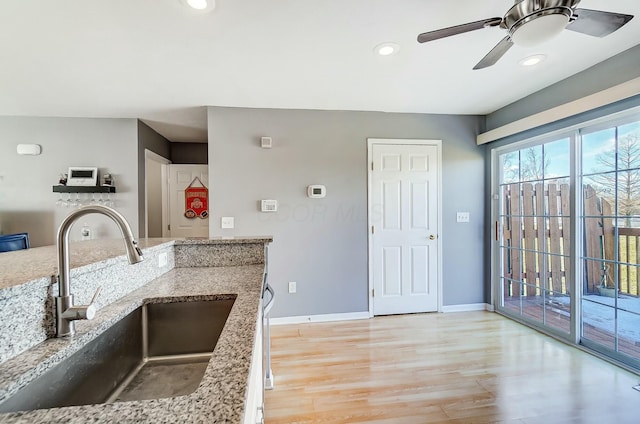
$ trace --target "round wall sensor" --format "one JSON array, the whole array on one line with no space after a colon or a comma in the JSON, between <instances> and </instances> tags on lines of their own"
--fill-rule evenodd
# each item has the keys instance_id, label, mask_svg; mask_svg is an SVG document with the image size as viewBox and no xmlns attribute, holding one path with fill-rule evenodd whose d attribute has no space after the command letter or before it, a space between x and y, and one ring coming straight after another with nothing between
<instances>
[{"instance_id":1,"label":"round wall sensor","mask_svg":"<svg viewBox=\"0 0 640 424\"><path fill-rule=\"evenodd\" d=\"M20 155L40 155L41 153L41 146L37 144L18 144L17 147L17 153Z\"/></svg>"}]
</instances>

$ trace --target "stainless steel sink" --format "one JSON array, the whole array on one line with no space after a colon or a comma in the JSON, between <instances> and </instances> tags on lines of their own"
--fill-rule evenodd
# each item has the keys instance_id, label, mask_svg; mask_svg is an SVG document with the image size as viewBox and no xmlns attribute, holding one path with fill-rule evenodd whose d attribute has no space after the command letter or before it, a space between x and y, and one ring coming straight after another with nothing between
<instances>
[{"instance_id":1,"label":"stainless steel sink","mask_svg":"<svg viewBox=\"0 0 640 424\"><path fill-rule=\"evenodd\" d=\"M0 412L8 412L102 403L172 397L189 394L197 389L235 300L235 296L231 295L227 299L145 304L132 312L74 354L30 383L0 405Z\"/></svg>"}]
</instances>

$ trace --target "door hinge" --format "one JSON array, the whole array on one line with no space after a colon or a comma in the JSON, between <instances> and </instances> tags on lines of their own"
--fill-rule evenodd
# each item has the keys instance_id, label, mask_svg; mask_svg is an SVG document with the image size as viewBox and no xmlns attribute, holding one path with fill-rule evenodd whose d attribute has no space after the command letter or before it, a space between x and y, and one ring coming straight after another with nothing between
<instances>
[{"instance_id":1,"label":"door hinge","mask_svg":"<svg viewBox=\"0 0 640 424\"><path fill-rule=\"evenodd\" d=\"M170 223L168 226L167 224L167 228L170 232L171 228Z\"/></svg>"},{"instance_id":2,"label":"door hinge","mask_svg":"<svg viewBox=\"0 0 640 424\"><path fill-rule=\"evenodd\" d=\"M374 162L371 162L371 171L375 170L374 169Z\"/></svg>"},{"instance_id":3,"label":"door hinge","mask_svg":"<svg viewBox=\"0 0 640 424\"><path fill-rule=\"evenodd\" d=\"M374 226L371 226L371 234L374 234L375 231Z\"/></svg>"},{"instance_id":4,"label":"door hinge","mask_svg":"<svg viewBox=\"0 0 640 424\"><path fill-rule=\"evenodd\" d=\"M372 289L371 292L371 296L374 297L375 295L375 289Z\"/></svg>"}]
</instances>

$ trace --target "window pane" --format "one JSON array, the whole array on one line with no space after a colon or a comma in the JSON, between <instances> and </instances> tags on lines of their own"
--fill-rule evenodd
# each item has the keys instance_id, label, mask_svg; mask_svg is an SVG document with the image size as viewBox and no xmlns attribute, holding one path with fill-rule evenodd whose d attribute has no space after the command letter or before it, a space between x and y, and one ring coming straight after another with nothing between
<instances>
[{"instance_id":1,"label":"window pane","mask_svg":"<svg viewBox=\"0 0 640 424\"><path fill-rule=\"evenodd\" d=\"M614 281L614 271L609 263L598 260L584 260L583 294L593 294L597 295L599 292L598 288L604 285L613 287Z\"/></svg>"},{"instance_id":2,"label":"window pane","mask_svg":"<svg viewBox=\"0 0 640 424\"><path fill-rule=\"evenodd\" d=\"M500 159L502 171L502 179L501 183L505 183L506 184L515 182L519 182L520 178L519 173L519 151L515 151L507 154L500 155Z\"/></svg>"},{"instance_id":3,"label":"window pane","mask_svg":"<svg viewBox=\"0 0 640 424\"><path fill-rule=\"evenodd\" d=\"M616 172L609 172L611 173L596 174L583 178L584 216L601 215L603 208L607 210L609 216L614 215L615 198L616 190ZM607 203L601 202L603 198Z\"/></svg>"},{"instance_id":4,"label":"window pane","mask_svg":"<svg viewBox=\"0 0 640 424\"><path fill-rule=\"evenodd\" d=\"M606 305L601 301L597 302L592 301L592 299L602 298L596 294L583 296L582 307L583 337L597 343L610 349L615 349L615 321L616 311L613 307Z\"/></svg>"},{"instance_id":5,"label":"window pane","mask_svg":"<svg viewBox=\"0 0 640 424\"><path fill-rule=\"evenodd\" d=\"M618 300L617 328L618 344L618 350L623 353L628 355L636 359L640 359L640 302L637 298L623 297Z\"/></svg>"},{"instance_id":6,"label":"window pane","mask_svg":"<svg viewBox=\"0 0 640 424\"><path fill-rule=\"evenodd\" d=\"M522 298L522 315L532 320L537 321L543 323L543 305L542 296L527 296ZM525 291L535 290L535 287L525 287Z\"/></svg>"},{"instance_id":7,"label":"window pane","mask_svg":"<svg viewBox=\"0 0 640 424\"><path fill-rule=\"evenodd\" d=\"M627 219L627 226L631 226L630 222L634 215L640 215L640 170L626 170L618 172L617 185L617 209L618 207L617 215L626 219Z\"/></svg>"},{"instance_id":8,"label":"window pane","mask_svg":"<svg viewBox=\"0 0 640 424\"><path fill-rule=\"evenodd\" d=\"M560 296L549 292L545 292L545 324L551 327L566 333L570 333L570 326L571 322L570 317L571 309L571 301L570 296Z\"/></svg>"},{"instance_id":9,"label":"window pane","mask_svg":"<svg viewBox=\"0 0 640 424\"><path fill-rule=\"evenodd\" d=\"M615 170L615 128L612 128L592 133L583 134L581 138L582 142L582 169L584 174L600 173Z\"/></svg>"},{"instance_id":10,"label":"window pane","mask_svg":"<svg viewBox=\"0 0 640 424\"><path fill-rule=\"evenodd\" d=\"M544 177L546 180L569 176L570 172L570 148L569 139L567 138L561 140L545 144L544 146Z\"/></svg>"},{"instance_id":11,"label":"window pane","mask_svg":"<svg viewBox=\"0 0 640 424\"><path fill-rule=\"evenodd\" d=\"M618 170L623 170L636 169L640 168L640 131L636 130L634 131L631 126L627 126L618 128L618 141L617 146L618 166Z\"/></svg>"},{"instance_id":12,"label":"window pane","mask_svg":"<svg viewBox=\"0 0 640 424\"><path fill-rule=\"evenodd\" d=\"M521 303L521 299L519 295L522 291L521 287L521 283L515 282L508 279L501 279L503 286L503 304L504 308L520 316L522 308Z\"/></svg>"},{"instance_id":13,"label":"window pane","mask_svg":"<svg viewBox=\"0 0 640 424\"><path fill-rule=\"evenodd\" d=\"M521 181L537 181L543 179L545 165L544 162L542 144L521 150L520 161Z\"/></svg>"},{"instance_id":14,"label":"window pane","mask_svg":"<svg viewBox=\"0 0 640 424\"><path fill-rule=\"evenodd\" d=\"M640 295L639 287L640 273L639 275L640 255L640 228L619 228L618 246L619 252L620 263L617 270L617 274L618 288L621 294L636 296Z\"/></svg>"}]
</instances>

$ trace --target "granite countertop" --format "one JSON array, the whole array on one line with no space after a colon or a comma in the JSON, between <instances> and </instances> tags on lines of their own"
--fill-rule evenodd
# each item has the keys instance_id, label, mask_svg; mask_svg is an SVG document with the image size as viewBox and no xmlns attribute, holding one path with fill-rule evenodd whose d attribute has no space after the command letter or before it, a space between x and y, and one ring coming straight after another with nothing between
<instances>
[{"instance_id":1,"label":"granite countertop","mask_svg":"<svg viewBox=\"0 0 640 424\"><path fill-rule=\"evenodd\" d=\"M0 253L0 290L41 279L46 279L45 283L48 283L51 276L57 273L57 249L55 245L50 245L23 250ZM69 261L71 270L88 266L95 267L108 265L109 261L126 260L124 256L126 252L123 239L100 239L84 241L70 242L70 254ZM159 238L155 239L141 239L137 244L146 251L167 244L173 244L175 240Z\"/></svg>"},{"instance_id":2,"label":"granite countertop","mask_svg":"<svg viewBox=\"0 0 640 424\"><path fill-rule=\"evenodd\" d=\"M58 408L25 412L0 414L0 423L183 423L240 423L243 416L245 398L260 302L264 264L257 265L205 268L176 268L119 300L101 309L93 321L76 321L77 334L69 339L50 339L0 365L0 399L4 399L79 349L126 315L144 303L169 301L169 299L188 300L213 299L231 294L237 296L230 314L199 387L194 393L180 397L140 401Z\"/></svg>"},{"instance_id":3,"label":"granite countertop","mask_svg":"<svg viewBox=\"0 0 640 424\"><path fill-rule=\"evenodd\" d=\"M56 246L52 245L16 251L0 253L0 290L39 280L44 284L50 284L50 277L57 273L57 253ZM70 242L70 268L82 272L107 266L116 261L125 261L125 249L123 239L104 239ZM182 239L156 238L140 239L137 244L146 252L176 244L181 245L218 245L271 242L273 237L267 236L252 237L215 237L204 239Z\"/></svg>"},{"instance_id":4,"label":"granite countertop","mask_svg":"<svg viewBox=\"0 0 640 424\"><path fill-rule=\"evenodd\" d=\"M274 241L272 236L217 236L216 237L202 238L197 237L191 238L174 239L176 245L182 245L186 244L191 245L197 244L198 245L211 245L232 244L255 243L266 243Z\"/></svg>"}]
</instances>

